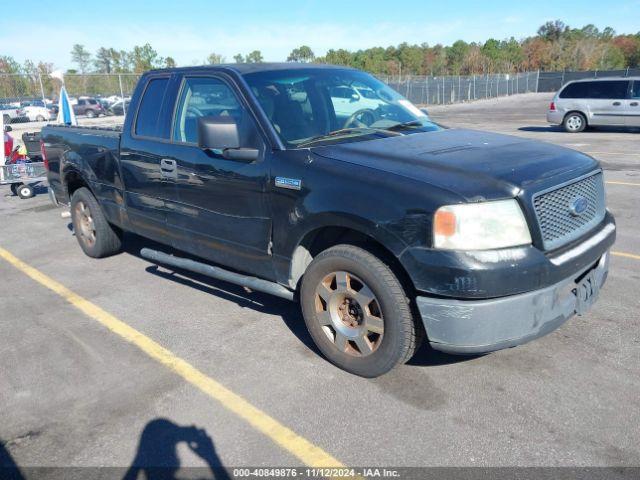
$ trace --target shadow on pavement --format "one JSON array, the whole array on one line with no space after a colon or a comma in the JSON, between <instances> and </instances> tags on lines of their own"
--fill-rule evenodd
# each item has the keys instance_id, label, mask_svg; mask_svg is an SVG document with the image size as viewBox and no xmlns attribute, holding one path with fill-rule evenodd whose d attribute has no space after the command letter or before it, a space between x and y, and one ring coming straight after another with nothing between
<instances>
[{"instance_id":1,"label":"shadow on pavement","mask_svg":"<svg viewBox=\"0 0 640 480\"><path fill-rule=\"evenodd\" d=\"M586 132L591 133L635 133L640 132L640 129L633 127L597 126L599 127L588 127ZM517 128L519 131L536 132L566 133L562 127L557 125L550 125L546 126L525 126Z\"/></svg>"},{"instance_id":2,"label":"shadow on pavement","mask_svg":"<svg viewBox=\"0 0 640 480\"><path fill-rule=\"evenodd\" d=\"M25 478L18 466L13 459L13 458L6 448L5 443L1 438L0 441L0 478L4 480L24 480Z\"/></svg>"},{"instance_id":3,"label":"shadow on pavement","mask_svg":"<svg viewBox=\"0 0 640 480\"><path fill-rule=\"evenodd\" d=\"M206 463L206 468L187 468L183 470L193 470L196 474L201 472L207 474L204 478L214 478L218 480L225 480L230 478L216 452L212 438L205 431L194 426L180 426L166 419L160 418L151 421L146 425L141 435L137 452L132 464L124 475L123 480L168 480L178 478L177 474L181 467L181 463L178 455L177 448L180 443L186 444L191 451ZM203 478L199 475L195 478Z\"/></svg>"},{"instance_id":4,"label":"shadow on pavement","mask_svg":"<svg viewBox=\"0 0 640 480\"><path fill-rule=\"evenodd\" d=\"M231 301L244 308L249 308L265 314L280 316L285 324L298 340L317 355L322 356L307 331L300 308L298 303L285 300L274 296L259 292L248 292L243 287L189 271L162 266L150 265L145 269L149 273L180 284L218 297L225 300ZM123 244L125 252L149 262L150 261L140 256L140 248L147 247L170 253L174 251L171 247L128 233ZM181 257L202 260L182 252L175 252Z\"/></svg>"},{"instance_id":5,"label":"shadow on pavement","mask_svg":"<svg viewBox=\"0 0 640 480\"><path fill-rule=\"evenodd\" d=\"M565 133L563 129L557 126L550 125L548 126L526 126L517 128L519 131L536 132L544 132L561 133Z\"/></svg>"},{"instance_id":6,"label":"shadow on pavement","mask_svg":"<svg viewBox=\"0 0 640 480\"><path fill-rule=\"evenodd\" d=\"M470 361L483 356L484 355L455 355L449 354L435 350L430 346L426 338L423 343L414 356L407 363L407 365L428 367L446 365L455 364Z\"/></svg>"},{"instance_id":7,"label":"shadow on pavement","mask_svg":"<svg viewBox=\"0 0 640 480\"><path fill-rule=\"evenodd\" d=\"M249 308L262 313L280 316L285 324L301 343L317 355L324 358L316 346L307 330L299 304L260 292L248 292L242 287L196 273L164 266L160 267L152 264L145 269L148 273L215 296L225 300L231 301L244 308ZM469 356L451 355L433 350L425 339L422 346L407 364L415 366L433 366L453 364L467 361L477 358L482 355ZM127 233L123 244L125 252L149 262L140 255L140 250L144 247L152 248L169 253L173 252L172 248L133 234ZM185 258L192 258L203 261L180 251L178 255Z\"/></svg>"}]
</instances>

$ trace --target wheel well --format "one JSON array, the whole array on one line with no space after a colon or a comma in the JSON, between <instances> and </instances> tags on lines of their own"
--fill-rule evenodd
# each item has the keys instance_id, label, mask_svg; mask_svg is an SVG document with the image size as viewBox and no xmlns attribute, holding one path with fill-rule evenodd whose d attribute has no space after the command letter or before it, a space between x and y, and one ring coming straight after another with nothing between
<instances>
[{"instance_id":1,"label":"wheel well","mask_svg":"<svg viewBox=\"0 0 640 480\"><path fill-rule=\"evenodd\" d=\"M414 290L413 282L396 256L380 242L372 237L359 231L345 227L322 227L306 234L294 251L291 262L289 283L292 288L297 288L306 269L316 255L333 246L340 244L348 244L357 246L366 250L373 254L389 266L406 289L408 294Z\"/></svg>"},{"instance_id":2,"label":"wheel well","mask_svg":"<svg viewBox=\"0 0 640 480\"><path fill-rule=\"evenodd\" d=\"M75 191L82 187L86 187L89 188L88 185L82 177L77 171L73 170L65 174L65 180L69 202L72 196Z\"/></svg>"},{"instance_id":3,"label":"wheel well","mask_svg":"<svg viewBox=\"0 0 640 480\"><path fill-rule=\"evenodd\" d=\"M586 124L588 125L588 118L586 114L581 111L575 110L573 110L566 113L563 119L563 123L569 115L574 114L580 114L584 119Z\"/></svg>"}]
</instances>

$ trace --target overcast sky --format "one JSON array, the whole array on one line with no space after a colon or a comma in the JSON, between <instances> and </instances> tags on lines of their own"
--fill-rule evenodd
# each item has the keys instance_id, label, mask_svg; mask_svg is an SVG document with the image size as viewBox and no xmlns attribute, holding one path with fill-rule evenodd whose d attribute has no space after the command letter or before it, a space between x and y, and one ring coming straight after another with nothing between
<instances>
[{"instance_id":1,"label":"overcast sky","mask_svg":"<svg viewBox=\"0 0 640 480\"><path fill-rule=\"evenodd\" d=\"M533 34L544 21L560 18L573 27L592 23L601 29L609 25L620 33L640 32L640 0L587 0L567 2L539 0L535 1L401 1L323 1L297 0L271 1L141 0L29 0L17 7L20 15L2 15L0 19L0 55L9 55L21 62L25 59L51 61L58 68L72 68L69 51L74 43L84 44L91 52L102 46L129 50L132 46L150 43L161 56L171 56L181 65L200 63L212 52L221 53L230 62L234 54L260 49L266 61L283 61L292 49L303 44L309 45L318 56L330 49L345 48L352 50L369 47L395 45L404 41L411 43L449 44L456 40L483 41L490 37L501 39L511 37L522 38Z\"/></svg>"}]
</instances>

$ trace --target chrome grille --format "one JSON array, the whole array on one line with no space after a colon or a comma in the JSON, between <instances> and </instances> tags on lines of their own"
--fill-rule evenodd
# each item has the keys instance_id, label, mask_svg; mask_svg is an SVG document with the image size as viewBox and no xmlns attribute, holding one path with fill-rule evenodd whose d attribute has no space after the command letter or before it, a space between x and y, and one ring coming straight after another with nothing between
<instances>
[{"instance_id":1,"label":"chrome grille","mask_svg":"<svg viewBox=\"0 0 640 480\"><path fill-rule=\"evenodd\" d=\"M599 172L569 184L557 188L553 190L539 193L533 199L534 207L542 237L544 246L546 250L554 249L575 239L587 232L601 222L605 214L605 204L603 174ZM580 198L586 199L586 209L581 213L577 214L572 208Z\"/></svg>"}]
</instances>

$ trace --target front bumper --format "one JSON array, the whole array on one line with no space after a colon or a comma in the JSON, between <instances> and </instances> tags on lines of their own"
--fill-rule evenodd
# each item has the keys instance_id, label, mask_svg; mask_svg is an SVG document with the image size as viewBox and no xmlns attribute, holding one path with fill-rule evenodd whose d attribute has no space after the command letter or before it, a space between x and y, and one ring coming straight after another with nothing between
<instances>
[{"instance_id":1,"label":"front bumper","mask_svg":"<svg viewBox=\"0 0 640 480\"><path fill-rule=\"evenodd\" d=\"M596 284L600 287L604 284L608 273L609 253L605 252L596 263L557 283L548 287L521 294L487 300L465 300L425 297L417 297L417 304L432 348L448 353L463 354L485 353L522 344L551 332L581 310L576 290L578 285L576 281L592 270Z\"/></svg>"}]
</instances>

